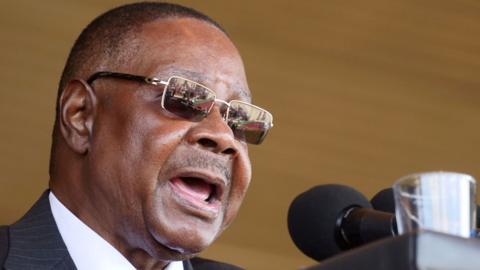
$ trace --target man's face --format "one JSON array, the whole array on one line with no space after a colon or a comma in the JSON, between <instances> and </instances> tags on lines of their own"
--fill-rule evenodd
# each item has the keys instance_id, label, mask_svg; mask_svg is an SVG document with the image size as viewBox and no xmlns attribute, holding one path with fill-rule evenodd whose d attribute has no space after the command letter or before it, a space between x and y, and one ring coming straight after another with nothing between
<instances>
[{"instance_id":1,"label":"man's face","mask_svg":"<svg viewBox=\"0 0 480 270\"><path fill-rule=\"evenodd\" d=\"M251 170L246 144L234 138L232 131L223 120L218 103L205 119L200 122L192 122L180 118L162 109L161 102L162 88L113 78L104 78L94 82L98 102L92 140L88 155L89 177L92 200L98 203L97 218L103 220L102 230L110 234L110 241L119 241L131 247L143 249L152 256L162 259L172 259L199 252L208 246L235 217L250 182ZM181 76L203 84L216 92L217 98L228 101L234 99L249 101L249 93L242 62L237 51L225 34L209 24L195 19L165 19L146 24L140 36L140 49L134 53L135 60L113 71L159 78L166 81L172 75Z\"/></svg>"}]
</instances>

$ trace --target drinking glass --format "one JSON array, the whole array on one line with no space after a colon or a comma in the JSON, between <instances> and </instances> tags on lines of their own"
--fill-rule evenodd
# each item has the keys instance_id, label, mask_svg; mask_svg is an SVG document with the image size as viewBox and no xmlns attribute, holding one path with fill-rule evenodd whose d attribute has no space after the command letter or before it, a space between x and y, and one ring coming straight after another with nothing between
<instances>
[{"instance_id":1,"label":"drinking glass","mask_svg":"<svg viewBox=\"0 0 480 270\"><path fill-rule=\"evenodd\" d=\"M460 173L439 171L413 174L400 178L393 186L396 209L396 217L399 234L421 230L430 230L449 234L467 238L475 235L476 225L476 204L475 200L476 184L475 180L472 176Z\"/></svg>"}]
</instances>

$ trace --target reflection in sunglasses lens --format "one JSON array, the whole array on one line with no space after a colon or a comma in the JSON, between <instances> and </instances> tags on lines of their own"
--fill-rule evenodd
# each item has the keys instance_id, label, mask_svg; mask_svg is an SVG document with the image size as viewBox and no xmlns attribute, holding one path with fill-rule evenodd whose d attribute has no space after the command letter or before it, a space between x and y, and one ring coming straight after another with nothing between
<instances>
[{"instance_id":1,"label":"reflection in sunglasses lens","mask_svg":"<svg viewBox=\"0 0 480 270\"><path fill-rule=\"evenodd\" d=\"M264 139L269 127L269 123L268 114L263 110L255 107L249 104L243 103L236 101L232 101L229 113L228 122L229 125L233 131L235 136L239 139L252 144L260 144Z\"/></svg>"},{"instance_id":2,"label":"reflection in sunglasses lens","mask_svg":"<svg viewBox=\"0 0 480 270\"><path fill-rule=\"evenodd\" d=\"M232 129L234 133L235 137L248 143L255 144L260 144L265 137L267 130L265 127L265 123L261 122L250 122L239 125L235 123L228 123Z\"/></svg>"},{"instance_id":3,"label":"reflection in sunglasses lens","mask_svg":"<svg viewBox=\"0 0 480 270\"><path fill-rule=\"evenodd\" d=\"M206 117L215 100L215 96L207 89L193 82L179 78L172 77L167 85L164 100L164 106L166 110L180 117L193 121L200 121Z\"/></svg>"}]
</instances>

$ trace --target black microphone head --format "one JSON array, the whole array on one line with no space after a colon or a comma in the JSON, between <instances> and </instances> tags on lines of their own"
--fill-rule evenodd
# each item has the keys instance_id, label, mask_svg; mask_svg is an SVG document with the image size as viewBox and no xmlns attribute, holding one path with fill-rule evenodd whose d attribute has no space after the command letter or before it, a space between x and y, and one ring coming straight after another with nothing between
<instances>
[{"instance_id":1,"label":"black microphone head","mask_svg":"<svg viewBox=\"0 0 480 270\"><path fill-rule=\"evenodd\" d=\"M351 187L335 184L327 184L314 187L302 193L295 198L291 204L288 213L288 230L293 241L300 250L306 255L318 261L325 259L338 253L343 250L339 242L337 228L337 223L345 210L355 206L371 208L369 201L360 193Z\"/></svg>"},{"instance_id":2,"label":"black microphone head","mask_svg":"<svg viewBox=\"0 0 480 270\"><path fill-rule=\"evenodd\" d=\"M391 188L386 188L377 193L370 201L374 209L377 210L391 213L395 214L395 205L393 189Z\"/></svg>"},{"instance_id":3,"label":"black microphone head","mask_svg":"<svg viewBox=\"0 0 480 270\"><path fill-rule=\"evenodd\" d=\"M477 205L476 208L476 227L479 228L480 228L480 205Z\"/></svg>"}]
</instances>

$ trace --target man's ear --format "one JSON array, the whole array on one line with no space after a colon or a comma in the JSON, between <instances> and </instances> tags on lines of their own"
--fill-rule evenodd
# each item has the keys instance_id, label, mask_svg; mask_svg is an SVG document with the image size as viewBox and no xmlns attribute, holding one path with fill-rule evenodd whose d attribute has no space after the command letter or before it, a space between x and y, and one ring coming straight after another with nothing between
<instances>
[{"instance_id":1,"label":"man's ear","mask_svg":"<svg viewBox=\"0 0 480 270\"><path fill-rule=\"evenodd\" d=\"M89 85L84 80L71 80L64 88L59 101L59 124L62 136L70 148L74 151L80 154L84 154L88 151L92 134L97 101L95 93Z\"/></svg>"}]
</instances>

